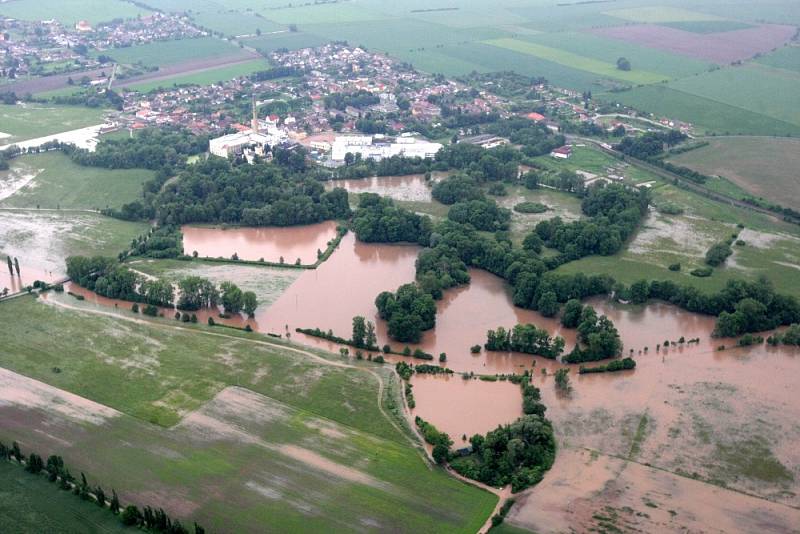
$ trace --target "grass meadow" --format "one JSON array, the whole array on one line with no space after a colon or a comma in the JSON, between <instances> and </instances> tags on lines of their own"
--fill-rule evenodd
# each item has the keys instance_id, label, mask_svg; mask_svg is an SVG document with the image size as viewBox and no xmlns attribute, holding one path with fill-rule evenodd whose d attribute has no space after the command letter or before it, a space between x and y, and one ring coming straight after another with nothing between
<instances>
[{"instance_id":1,"label":"grass meadow","mask_svg":"<svg viewBox=\"0 0 800 534\"><path fill-rule=\"evenodd\" d=\"M108 511L101 509L92 502L84 501L71 493L58 490L56 484L48 483L44 476L35 476L28 473L21 466L2 460L0 464L0 531L21 534L34 534L44 532L55 534L69 534L80 532L91 534L130 532L134 529L124 528L119 519Z\"/></svg>"},{"instance_id":2,"label":"grass meadow","mask_svg":"<svg viewBox=\"0 0 800 534\"><path fill-rule=\"evenodd\" d=\"M61 106L45 104L27 104L0 105L0 132L11 135L11 137L0 137L0 145L7 144L45 136L57 133L103 123L104 110L96 108L90 108L75 106Z\"/></svg>"},{"instance_id":3,"label":"grass meadow","mask_svg":"<svg viewBox=\"0 0 800 534\"><path fill-rule=\"evenodd\" d=\"M18 176L33 175L32 181L4 200L0 201L0 206L23 208L102 209L109 207L118 208L141 197L143 183L154 176L153 171L141 169L107 169L95 167L86 167L75 164L69 157L60 152L50 152L19 157L12 161L12 170L4 172L0 171L0 182L4 175L12 174Z\"/></svg>"},{"instance_id":4,"label":"grass meadow","mask_svg":"<svg viewBox=\"0 0 800 534\"><path fill-rule=\"evenodd\" d=\"M268 68L268 63L260 59L254 59L225 66L202 69L192 72L165 77L164 79L153 79L130 84L122 84L125 88L145 92L160 88L169 88L180 85L207 85L249 75L255 72Z\"/></svg>"}]
</instances>

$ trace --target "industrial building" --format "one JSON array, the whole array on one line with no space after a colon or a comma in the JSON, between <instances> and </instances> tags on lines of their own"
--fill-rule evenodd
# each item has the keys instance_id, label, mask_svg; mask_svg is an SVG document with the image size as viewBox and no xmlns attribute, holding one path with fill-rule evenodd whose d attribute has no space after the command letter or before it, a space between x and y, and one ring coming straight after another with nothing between
<instances>
[{"instance_id":1,"label":"industrial building","mask_svg":"<svg viewBox=\"0 0 800 534\"><path fill-rule=\"evenodd\" d=\"M395 156L400 156L412 158L417 157L425 159L433 158L443 145L419 139L407 134L392 138L381 135L369 136L340 136L335 138L331 148L331 161L336 162L344 162L346 154L360 155L362 159L370 158L377 161Z\"/></svg>"}]
</instances>

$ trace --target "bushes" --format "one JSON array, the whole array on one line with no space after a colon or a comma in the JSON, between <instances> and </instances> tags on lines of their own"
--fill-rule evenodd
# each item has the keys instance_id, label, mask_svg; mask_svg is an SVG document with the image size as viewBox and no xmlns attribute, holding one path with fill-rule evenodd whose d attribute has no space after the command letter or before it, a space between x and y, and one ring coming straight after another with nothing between
<instances>
[{"instance_id":1,"label":"bushes","mask_svg":"<svg viewBox=\"0 0 800 534\"><path fill-rule=\"evenodd\" d=\"M513 210L516 212L526 214L538 214L546 212L549 208L545 205L537 202L522 202L514 205Z\"/></svg>"},{"instance_id":2,"label":"bushes","mask_svg":"<svg viewBox=\"0 0 800 534\"><path fill-rule=\"evenodd\" d=\"M681 269L681 264L679 263L672 263L674 264L670 264L668 267L669 270L675 272L679 272Z\"/></svg>"},{"instance_id":3,"label":"bushes","mask_svg":"<svg viewBox=\"0 0 800 534\"><path fill-rule=\"evenodd\" d=\"M705 256L705 263L710 266L715 267L723 264L728 257L734 253L728 243L716 243L708 250Z\"/></svg>"},{"instance_id":4,"label":"bushes","mask_svg":"<svg viewBox=\"0 0 800 534\"><path fill-rule=\"evenodd\" d=\"M696 268L689 272L693 276L702 278L711 276L714 270L710 267L704 267L700 268Z\"/></svg>"},{"instance_id":5,"label":"bushes","mask_svg":"<svg viewBox=\"0 0 800 534\"><path fill-rule=\"evenodd\" d=\"M437 463L442 464L448 461L450 456L450 448L453 443L448 434L440 431L433 425L425 421L417 415L414 422L422 434L423 438L428 444L433 445L432 455Z\"/></svg>"},{"instance_id":6,"label":"bushes","mask_svg":"<svg viewBox=\"0 0 800 534\"><path fill-rule=\"evenodd\" d=\"M636 368L636 362L630 357L612 361L607 364L593 367L588 367L580 366L579 370L579 374L585 374L607 372L615 372L625 370L630 370Z\"/></svg>"}]
</instances>

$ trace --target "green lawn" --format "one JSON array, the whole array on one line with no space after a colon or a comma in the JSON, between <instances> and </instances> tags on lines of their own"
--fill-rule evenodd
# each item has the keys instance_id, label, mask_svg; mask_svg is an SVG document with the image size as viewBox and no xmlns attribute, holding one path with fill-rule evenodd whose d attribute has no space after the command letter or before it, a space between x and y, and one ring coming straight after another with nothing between
<instances>
[{"instance_id":1,"label":"green lawn","mask_svg":"<svg viewBox=\"0 0 800 534\"><path fill-rule=\"evenodd\" d=\"M11 135L11 137L0 137L0 145L22 141L103 123L105 110L101 109L76 106L61 106L42 104L18 104L14 105L0 105L0 132Z\"/></svg>"},{"instance_id":2,"label":"green lawn","mask_svg":"<svg viewBox=\"0 0 800 534\"><path fill-rule=\"evenodd\" d=\"M231 80L242 76L246 76L258 71L268 68L269 64L265 60L257 59L222 67L208 69L185 74L178 75L161 80L143 81L129 85L123 84L126 88L144 92L163 87L168 88L179 85L186 85L190 84L199 85L206 85L219 82Z\"/></svg>"},{"instance_id":3,"label":"green lawn","mask_svg":"<svg viewBox=\"0 0 800 534\"><path fill-rule=\"evenodd\" d=\"M9 17L34 21L49 20L55 18L70 29L80 20L86 20L92 24L109 21L118 18L133 18L139 15L146 15L151 11L121 0L21 0L0 4L0 14Z\"/></svg>"},{"instance_id":4,"label":"green lawn","mask_svg":"<svg viewBox=\"0 0 800 534\"><path fill-rule=\"evenodd\" d=\"M245 56L239 48L223 40L211 37L187 39L168 41L160 41L131 47L114 49L105 53L111 56L118 62L125 64L131 64L140 63L147 66L161 67L178 64L185 62L212 58Z\"/></svg>"},{"instance_id":5,"label":"green lawn","mask_svg":"<svg viewBox=\"0 0 800 534\"><path fill-rule=\"evenodd\" d=\"M680 22L709 21L717 21L722 20L722 17L689 10L677 7L661 6L645 7L637 7L607 11L607 14L622 19L634 22L647 23Z\"/></svg>"},{"instance_id":6,"label":"green lawn","mask_svg":"<svg viewBox=\"0 0 800 534\"><path fill-rule=\"evenodd\" d=\"M361 6L341 4L295 5L289 3L279 8L261 9L257 11L267 19L282 24L294 24L301 25L305 24L326 23L367 22L387 18L387 16L376 11L372 11Z\"/></svg>"},{"instance_id":7,"label":"green lawn","mask_svg":"<svg viewBox=\"0 0 800 534\"><path fill-rule=\"evenodd\" d=\"M621 71L615 66L616 58L609 58L605 62L563 50L516 39L503 38L484 41L485 44L507 49L534 56L602 76L621 80L636 84L643 84L656 83L668 79L664 76L659 74L636 69L629 71Z\"/></svg>"},{"instance_id":8,"label":"green lawn","mask_svg":"<svg viewBox=\"0 0 800 534\"><path fill-rule=\"evenodd\" d=\"M141 197L143 182L153 178L153 171L138 169L113 170L95 167L86 167L75 164L69 157L60 152L51 152L19 157L12 161L12 170L0 173L0 184L3 180L3 175L34 175L33 180L10 197L0 201L0 206L26 208L103 209L107 207L118 208Z\"/></svg>"},{"instance_id":9,"label":"green lawn","mask_svg":"<svg viewBox=\"0 0 800 534\"><path fill-rule=\"evenodd\" d=\"M689 32L705 34L717 33L751 28L751 25L742 22L723 20L710 20L706 21L693 21L671 22L660 24L662 25Z\"/></svg>"},{"instance_id":10,"label":"green lawn","mask_svg":"<svg viewBox=\"0 0 800 534\"><path fill-rule=\"evenodd\" d=\"M58 489L56 484L48 483L43 475L33 475L26 472L22 466L3 460L0 463L0 532L23 534L34 534L45 532L56 534L73 534L79 532L89 534L124 532L131 532L135 530L123 527L119 519L106 509L101 509L93 503L82 500L70 492L65 492Z\"/></svg>"},{"instance_id":11,"label":"green lawn","mask_svg":"<svg viewBox=\"0 0 800 534\"><path fill-rule=\"evenodd\" d=\"M330 366L278 345L264 345L254 342L267 338L226 329L195 326L182 331L169 319L138 323L57 308L26 297L0 305L0 322L26 316L25 324L0 332L1 366L121 411L119 415L88 407L91 413L105 418L101 427L63 415L51 419L47 413L0 405L0 420L16 420L23 409L30 416L14 429L0 424L0 438L9 442L13 434L27 450L59 448L67 464L120 493L121 499L162 506L184 520L196 520L211 530L258 531L268 524L277 531L318 530L341 532L358 529L418 532L475 532L496 504L496 496L454 480L442 470L429 468L409 441L378 408L376 371L389 384L382 401L390 411L399 407L398 385L389 368L365 363L363 369ZM52 297L73 305L92 307L64 294ZM49 336L41 336L37 325L47 324ZM119 315L130 317L132 312L119 310Z\"/></svg>"}]
</instances>

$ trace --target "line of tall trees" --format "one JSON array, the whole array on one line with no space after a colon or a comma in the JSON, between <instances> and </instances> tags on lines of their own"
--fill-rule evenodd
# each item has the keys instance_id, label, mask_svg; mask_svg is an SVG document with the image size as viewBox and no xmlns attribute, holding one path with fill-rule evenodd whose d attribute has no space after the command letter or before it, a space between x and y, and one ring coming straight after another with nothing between
<instances>
[{"instance_id":1,"label":"line of tall trees","mask_svg":"<svg viewBox=\"0 0 800 534\"><path fill-rule=\"evenodd\" d=\"M175 289L172 283L166 280L145 278L114 259L100 256L92 257L72 256L66 259L67 274L74 282L102 296L155 306L172 307L186 311L195 311L205 307L212 307L222 304L226 314L237 314L241 312L253 317L258 305L257 295L251 291L242 291L235 283L223 282L218 286L209 280L198 276L189 276L182 279L177 283L177 303Z\"/></svg>"},{"instance_id":2,"label":"line of tall trees","mask_svg":"<svg viewBox=\"0 0 800 534\"><path fill-rule=\"evenodd\" d=\"M548 331L531 324L518 324L508 331L502 327L487 332L487 340L484 347L487 351L512 351L537 355L550 359L556 359L563 351L565 344L564 339L558 336L551 337Z\"/></svg>"},{"instance_id":3,"label":"line of tall trees","mask_svg":"<svg viewBox=\"0 0 800 534\"><path fill-rule=\"evenodd\" d=\"M172 518L161 508L153 508L148 506L140 510L135 504L122 505L114 489L109 496L100 485L92 486L88 483L85 473L81 473L79 479L70 473L61 456L50 455L45 462L37 453L23 454L19 445L15 440L10 447L0 441L0 459L15 462L24 467L25 471L36 476L44 476L49 482L57 484L59 489L71 492L83 500L92 502L118 516L123 525L138 527L148 532L167 534L190 534L190 530L182 525L180 521ZM195 534L205 534L205 529L196 523L191 531Z\"/></svg>"}]
</instances>

